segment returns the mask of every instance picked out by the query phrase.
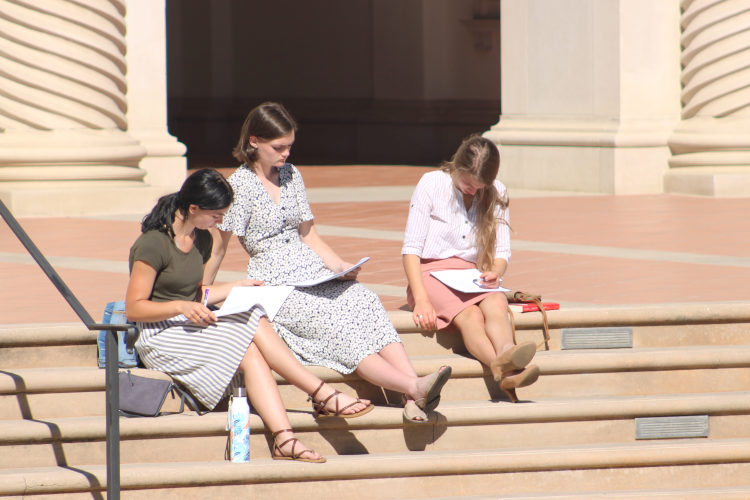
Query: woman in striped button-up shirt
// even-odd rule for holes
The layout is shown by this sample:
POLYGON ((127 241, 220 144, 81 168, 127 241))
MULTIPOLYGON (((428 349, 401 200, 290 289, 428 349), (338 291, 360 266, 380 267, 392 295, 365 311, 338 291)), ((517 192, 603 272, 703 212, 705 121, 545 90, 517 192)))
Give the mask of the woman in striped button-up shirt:
POLYGON ((496 179, 500 161, 498 148, 488 139, 474 136, 463 142, 450 162, 445 163, 440 170, 424 174, 412 197, 402 254, 404 266, 409 283, 407 295, 415 323, 426 330, 441 329, 453 324, 459 330, 470 353, 490 367, 501 388, 513 402, 517 401, 515 389, 534 383, 540 374, 536 365, 528 366, 537 348, 533 342, 514 345, 507 309, 507 300, 503 293, 468 294, 453 290, 430 275, 431 271, 454 269, 480 269, 484 287, 497 289, 507 268, 510 254, 507 193, 504 185, 496 179))

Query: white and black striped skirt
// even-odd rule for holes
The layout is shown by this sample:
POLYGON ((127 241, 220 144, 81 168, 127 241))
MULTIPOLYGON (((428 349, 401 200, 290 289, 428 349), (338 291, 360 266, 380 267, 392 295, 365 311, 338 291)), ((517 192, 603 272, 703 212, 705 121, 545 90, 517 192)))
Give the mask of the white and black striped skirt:
POLYGON ((266 314, 258 307, 247 312, 218 318, 215 324, 203 326, 191 322, 183 315, 159 322, 147 323, 138 323, 141 333, 136 346, 140 357, 148 368, 166 373, 186 388, 202 403, 212 410, 234 385, 244 386, 243 381, 237 370, 252 341, 260 320, 266 314))

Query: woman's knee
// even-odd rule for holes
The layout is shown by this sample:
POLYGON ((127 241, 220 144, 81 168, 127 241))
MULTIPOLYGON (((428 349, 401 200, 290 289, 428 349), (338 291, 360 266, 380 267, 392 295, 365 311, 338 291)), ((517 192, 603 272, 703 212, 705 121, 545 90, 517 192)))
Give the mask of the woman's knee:
POLYGON ((474 326, 484 326, 485 321, 485 317, 480 308, 476 305, 471 305, 459 313, 454 319, 454 323, 460 328, 474 326))
POLYGON ((269 342, 274 342, 274 337, 278 337, 278 335, 266 318, 265 316, 260 318, 254 334, 254 339, 253 343, 259 345, 261 350, 269 347, 269 342))
POLYGON ((482 301, 482 303, 492 307, 493 309, 497 308, 503 311, 506 311, 508 307, 508 303, 507 298, 505 294, 500 292, 495 292, 490 295, 482 301))
POLYGON ((258 348, 255 342, 251 342, 240 364, 240 368, 241 367, 249 368, 251 366, 264 365, 268 365, 263 355, 258 348))
POLYGON ((258 325, 256 329, 255 335, 261 334, 262 335, 267 334, 272 332, 275 333, 270 323, 265 316, 261 316, 258 322, 258 325))

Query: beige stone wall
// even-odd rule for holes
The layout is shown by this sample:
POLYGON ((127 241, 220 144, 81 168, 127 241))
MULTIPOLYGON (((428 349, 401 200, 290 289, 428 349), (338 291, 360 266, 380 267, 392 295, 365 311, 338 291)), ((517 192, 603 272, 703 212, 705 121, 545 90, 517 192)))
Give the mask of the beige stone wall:
POLYGON ((500 177, 512 187, 623 194, 667 192, 716 196, 750 196, 750 0, 521 0, 502 3, 502 87, 503 113, 499 123, 486 134, 501 145, 503 161, 500 177))
POLYGON ((500 177, 510 186, 521 188, 626 194, 662 191, 662 177, 670 154, 667 139, 680 114, 679 95, 679 0, 519 0, 502 3, 501 45, 503 113, 498 124, 486 135, 501 145, 502 163, 500 177))

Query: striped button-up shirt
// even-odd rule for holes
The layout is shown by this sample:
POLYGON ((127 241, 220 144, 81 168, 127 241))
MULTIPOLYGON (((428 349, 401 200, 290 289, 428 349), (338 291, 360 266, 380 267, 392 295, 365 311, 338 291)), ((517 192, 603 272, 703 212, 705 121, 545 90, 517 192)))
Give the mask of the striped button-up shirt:
MULTIPOLYGON (((443 259, 451 257, 457 257, 470 262, 476 262, 477 250, 472 232, 477 218, 475 197, 468 212, 465 207, 462 193, 455 187, 449 174, 438 170, 424 175, 418 184, 412 196, 404 243, 402 249, 402 254, 413 254, 425 259, 443 259)), ((511 254, 508 225, 498 222, 495 257, 509 260, 511 254)), ((505 195, 506 187, 495 179, 494 184, 501 197, 505 195)), ((502 217, 509 222, 509 214, 507 210, 497 212, 498 219, 502 217)))

